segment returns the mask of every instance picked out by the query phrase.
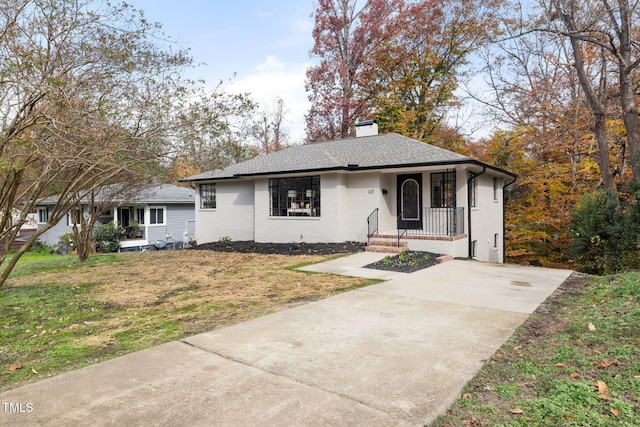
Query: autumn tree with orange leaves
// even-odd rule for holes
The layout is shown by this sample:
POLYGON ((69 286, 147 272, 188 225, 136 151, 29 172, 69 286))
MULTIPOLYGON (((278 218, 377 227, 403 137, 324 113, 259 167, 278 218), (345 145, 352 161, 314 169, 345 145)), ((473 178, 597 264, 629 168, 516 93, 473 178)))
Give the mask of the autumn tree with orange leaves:
POLYGON ((430 138, 438 127, 443 125, 443 119, 450 108, 457 106, 454 92, 458 86, 458 80, 472 53, 488 41, 498 28, 497 11, 505 3, 501 0, 448 1, 434 0, 415 2, 399 0, 378 0, 365 2, 352 0, 321 0, 315 12, 314 43, 312 55, 320 59, 320 64, 310 68, 307 74, 307 89, 312 107, 307 116, 308 140, 343 138, 352 135, 354 122, 358 119, 376 118, 382 132, 396 132, 421 140, 434 142, 438 138, 430 138))
MULTIPOLYGON (((621 61, 630 65, 626 70, 626 76, 634 77, 637 63, 629 62, 630 52, 618 55, 625 47, 635 30, 626 31, 612 23, 625 21, 623 8, 613 13, 608 1, 580 3, 569 1, 540 2, 532 15, 521 14, 522 20, 514 19, 506 26, 500 42, 492 45, 486 57, 488 79, 495 95, 489 103, 507 131, 497 133, 483 145, 488 161, 499 159, 508 160, 503 166, 519 174, 519 180, 511 189, 507 212, 507 258, 521 263, 576 267, 573 250, 576 236, 572 234, 572 213, 584 195, 600 188, 619 193, 624 206, 634 196, 630 185, 634 175, 633 133, 624 117, 634 103, 623 101, 625 90, 620 65, 621 61), (602 46, 601 41, 608 29, 612 30, 607 47, 602 46)), ((582 242, 598 242, 597 235, 582 242)))
POLYGON ((345 138, 351 135, 355 121, 368 115, 371 103, 367 93, 369 83, 363 80, 364 69, 371 66, 370 58, 383 40, 386 26, 393 25, 395 16, 399 13, 404 4, 403 0, 320 0, 314 13, 315 25, 313 31, 314 45, 311 51, 312 57, 319 58, 319 63, 307 69, 306 89, 312 106, 306 117, 307 127, 307 140, 311 142, 323 139, 345 138))

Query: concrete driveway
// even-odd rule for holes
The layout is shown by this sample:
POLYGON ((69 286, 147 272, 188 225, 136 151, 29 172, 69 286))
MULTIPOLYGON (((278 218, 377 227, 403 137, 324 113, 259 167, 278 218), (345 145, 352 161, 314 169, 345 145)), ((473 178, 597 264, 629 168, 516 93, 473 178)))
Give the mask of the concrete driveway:
POLYGON ((158 426, 284 426, 416 426, 425 424, 447 409, 465 384, 539 304, 569 276, 572 271, 490 264, 454 260, 412 274, 391 273, 359 268, 381 256, 363 253, 304 268, 308 270, 388 278, 388 281, 214 331, 159 346, 42 381, 0 394, 0 426, 75 426, 79 425, 158 426))

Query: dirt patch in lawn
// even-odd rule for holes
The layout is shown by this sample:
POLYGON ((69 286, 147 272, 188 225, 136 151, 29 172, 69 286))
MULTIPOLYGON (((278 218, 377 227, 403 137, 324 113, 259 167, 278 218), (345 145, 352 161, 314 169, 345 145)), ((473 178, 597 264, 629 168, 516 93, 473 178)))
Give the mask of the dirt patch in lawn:
POLYGON ((0 301, 0 336, 5 344, 0 347, 0 390, 16 387, 35 380, 159 344, 243 321, 376 282, 365 279, 303 272, 293 267, 327 260, 327 255, 288 255, 232 252, 227 253, 208 250, 176 250, 116 254, 113 261, 10 278, 0 301))
POLYGON ((287 303, 324 297, 339 289, 363 283, 361 279, 322 275, 311 275, 286 267, 323 261, 327 256, 315 255, 283 255, 233 252, 226 253, 204 250, 180 250, 176 251, 159 251, 118 254, 119 262, 113 264, 93 265, 84 269, 75 269, 71 272, 51 272, 9 280, 9 287, 56 284, 93 284, 91 295, 102 303, 129 308, 157 308, 168 306, 173 308, 207 302, 223 305, 254 301, 262 303, 287 303))

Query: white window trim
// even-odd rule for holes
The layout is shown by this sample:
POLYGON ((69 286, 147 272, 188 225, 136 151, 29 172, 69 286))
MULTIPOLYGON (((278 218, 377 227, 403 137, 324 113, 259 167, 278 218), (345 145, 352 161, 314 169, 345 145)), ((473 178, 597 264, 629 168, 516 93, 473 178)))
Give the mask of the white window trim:
POLYGON ((37 223, 40 224, 44 224, 48 223, 49 219, 49 208, 47 207, 39 207, 37 213, 37 223), (43 222, 39 219, 41 219, 41 211, 44 211, 45 213, 46 221, 43 222))
POLYGON ((166 226, 167 224, 167 210, 166 206, 148 206, 147 209, 145 219, 145 226, 153 227, 158 226, 166 226), (161 223, 151 223, 151 209, 162 209, 163 211, 163 222, 161 223))
POLYGON ((84 207, 80 209, 74 208, 71 209, 74 211, 74 215, 72 217, 72 212, 70 211, 66 213, 67 226, 71 227, 75 225, 80 226, 82 225, 82 218, 79 223, 75 221, 75 211, 80 211, 80 215, 81 215, 86 218, 85 214, 86 215, 84 207))

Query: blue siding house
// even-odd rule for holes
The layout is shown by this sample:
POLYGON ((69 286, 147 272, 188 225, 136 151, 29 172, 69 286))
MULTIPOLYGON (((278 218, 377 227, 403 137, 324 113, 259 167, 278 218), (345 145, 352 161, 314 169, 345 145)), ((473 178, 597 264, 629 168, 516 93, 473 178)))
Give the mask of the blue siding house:
MULTIPOLYGON (((181 246, 194 238, 195 228, 195 198, 193 189, 167 184, 159 185, 155 184, 136 192, 135 196, 129 196, 123 199, 109 198, 101 208, 103 212, 98 221, 100 224, 114 223, 123 229, 120 245, 121 250, 140 250, 168 245, 181 246)), ((40 240, 49 245, 53 245, 59 242, 62 235, 72 232, 73 222, 73 216, 70 212, 65 219, 41 235, 40 240)), ((39 200, 37 204, 37 215, 38 227, 42 227, 48 222, 49 212, 57 202, 57 196, 51 196, 39 200)), ((83 215, 88 212, 89 206, 84 206, 83 215)))

